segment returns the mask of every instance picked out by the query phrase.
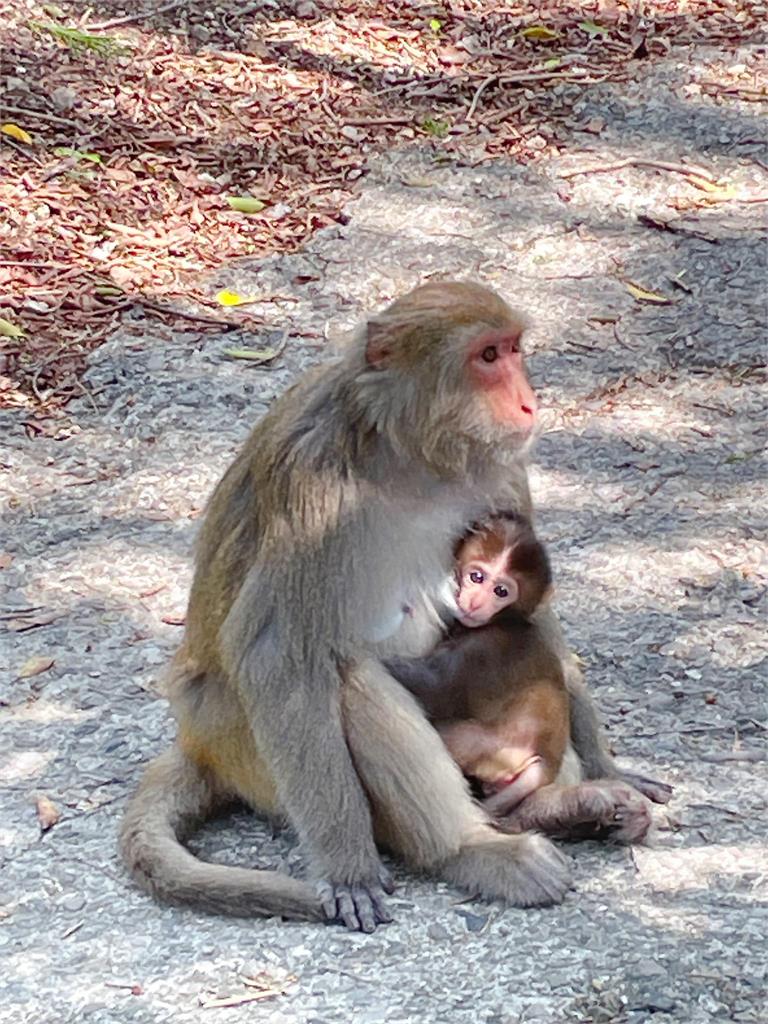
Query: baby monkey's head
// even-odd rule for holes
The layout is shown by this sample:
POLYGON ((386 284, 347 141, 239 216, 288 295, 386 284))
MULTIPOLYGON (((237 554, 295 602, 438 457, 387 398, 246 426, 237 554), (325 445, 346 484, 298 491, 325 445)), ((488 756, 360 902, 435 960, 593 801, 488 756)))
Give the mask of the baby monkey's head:
POLYGON ((458 544, 456 554, 457 618, 466 627, 473 628, 485 625, 504 611, 526 618, 531 615, 550 591, 552 580, 549 561, 544 546, 538 541, 528 520, 516 513, 501 513, 483 523, 474 525, 458 544))

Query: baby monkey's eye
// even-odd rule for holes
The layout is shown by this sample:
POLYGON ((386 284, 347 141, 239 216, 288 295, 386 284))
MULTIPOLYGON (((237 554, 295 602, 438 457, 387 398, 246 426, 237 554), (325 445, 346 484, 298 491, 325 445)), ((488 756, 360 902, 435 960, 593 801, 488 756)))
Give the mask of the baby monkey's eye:
POLYGON ((494 593, 498 598, 503 599, 507 598, 509 593, 506 587, 499 585, 494 588, 494 593))
POLYGON ((481 358, 487 363, 491 363, 497 360, 498 354, 497 347, 492 345, 486 347, 481 354, 481 358))
POLYGON ((482 572, 477 571, 473 571, 469 573, 469 577, 472 583, 481 584, 484 580, 484 576, 482 572))

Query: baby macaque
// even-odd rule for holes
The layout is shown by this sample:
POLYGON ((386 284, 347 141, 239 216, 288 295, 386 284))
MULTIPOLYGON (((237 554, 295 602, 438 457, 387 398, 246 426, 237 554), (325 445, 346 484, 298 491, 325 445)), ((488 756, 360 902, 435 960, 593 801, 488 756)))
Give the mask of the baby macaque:
POLYGON ((500 516, 469 533, 461 542, 456 553, 457 620, 436 650, 425 659, 389 661, 389 670, 420 701, 461 770, 478 783, 492 812, 505 812, 523 801, 531 792, 556 781, 569 740, 569 702, 559 658, 550 648, 530 617, 551 590, 551 572, 547 554, 526 519, 512 514, 500 516))
POLYGON ((625 843, 642 842, 652 824, 647 800, 624 781, 607 779, 585 781, 570 741, 569 699, 560 659, 541 628, 530 618, 551 590, 551 572, 546 552, 526 519, 514 514, 503 514, 474 529, 461 540, 456 551, 456 620, 444 641, 425 659, 389 661, 388 669, 421 703, 457 764, 479 789, 485 810, 494 818, 499 829, 511 833, 534 829, 565 838, 596 838, 603 835, 625 843))

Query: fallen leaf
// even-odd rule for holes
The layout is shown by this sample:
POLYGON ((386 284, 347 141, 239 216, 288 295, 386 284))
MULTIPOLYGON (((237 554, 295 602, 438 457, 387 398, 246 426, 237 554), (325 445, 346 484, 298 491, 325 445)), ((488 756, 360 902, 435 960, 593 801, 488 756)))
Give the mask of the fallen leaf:
POLYGON ((161 617, 161 622, 171 625, 181 626, 185 624, 185 615, 178 615, 168 614, 161 617))
POLYGON ((29 133, 14 123, 4 123, 0 128, 0 132, 20 142, 27 144, 32 144, 33 140, 29 133))
POLYGON ((25 662, 19 671, 18 678, 22 679, 34 677, 47 671, 55 664, 55 659, 45 656, 33 656, 25 662))
POLYGON ((102 159, 97 153, 91 152, 80 151, 71 147, 58 147, 53 150, 54 155, 58 157, 72 157, 78 160, 83 160, 95 163, 101 163, 102 159))
POLYGON ((23 337, 24 333, 23 329, 4 318, 0 317, 0 336, 12 338, 23 337))
POLYGON ((232 359, 253 361, 256 362, 268 362, 277 357, 280 353, 280 348, 270 348, 257 349, 239 348, 229 348, 222 350, 222 354, 232 359))
POLYGON ((226 289, 218 292, 215 297, 217 302, 221 305, 227 307, 238 306, 259 301, 259 297, 255 295, 249 295, 243 296, 236 292, 226 289))
POLYGON ((257 213, 263 210, 266 204, 260 200, 249 196, 227 196, 227 202, 231 209, 247 214, 257 213))
POLYGON ((624 281, 625 286, 632 296, 637 300, 657 304, 672 304, 673 300, 659 293, 650 291, 629 281, 624 281))
POLYGON ((723 187, 723 183, 714 182, 692 173, 686 176, 689 183, 699 190, 707 192, 715 192, 723 187))
POLYGON ((551 41, 557 39, 559 35, 557 32, 542 25, 535 25, 522 30, 521 35, 525 38, 540 41, 551 41))
POLYGON ((37 615, 14 618, 7 622, 7 628, 11 631, 20 633, 51 624, 60 616, 56 613, 44 613, 37 615))
POLYGON ((0 552, 0 570, 6 569, 10 567, 13 562, 14 557, 12 553, 8 552, 0 552))
POLYGON ((430 187, 435 184, 435 180, 427 177, 407 177, 401 179, 402 184, 407 187, 422 188, 430 187))
POLYGON ((542 67, 543 70, 549 71, 557 69, 561 65, 562 61, 561 58, 554 57, 556 58, 551 58, 543 62, 542 67))
POLYGON ((36 812, 41 831, 45 833, 60 821, 60 813, 56 805, 46 796, 38 796, 36 799, 36 812))
POLYGON ((608 37, 609 33, 608 29, 590 20, 586 20, 579 23, 578 26, 590 36, 590 38, 594 38, 601 34, 604 37, 608 37))

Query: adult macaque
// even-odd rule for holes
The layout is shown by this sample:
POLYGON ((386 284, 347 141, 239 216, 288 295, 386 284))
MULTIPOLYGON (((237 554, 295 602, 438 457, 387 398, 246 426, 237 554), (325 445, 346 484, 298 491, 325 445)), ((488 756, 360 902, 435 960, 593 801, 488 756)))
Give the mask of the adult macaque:
POLYGON ((578 762, 570 749, 569 701, 560 659, 530 617, 551 589, 551 572, 547 554, 528 521, 516 513, 506 513, 476 527, 459 543, 456 558, 456 620, 444 641, 425 659, 387 659, 386 667, 421 703, 459 767, 478 784, 486 798, 482 805, 509 831, 534 828, 560 836, 606 832, 620 841, 637 842, 644 838, 652 822, 646 800, 631 788, 617 781, 582 782, 578 762))
MULTIPOLYGON (((499 503, 530 512, 525 469, 521 462, 534 425, 536 403, 524 370, 520 340, 527 322, 491 291, 476 284, 440 282, 418 287, 369 320, 339 359, 314 370, 277 401, 253 432, 215 490, 202 528, 182 647, 174 662, 171 697, 179 728, 175 746, 151 764, 123 821, 122 855, 139 883, 160 898, 226 914, 341 919, 351 928, 370 931, 389 918, 382 892, 392 887, 375 845, 383 842, 411 864, 484 896, 526 906, 558 902, 571 883, 564 857, 541 835, 500 835, 470 796, 464 778, 415 700, 382 667, 382 653, 423 654, 435 646, 437 618, 430 601, 451 568, 451 538, 499 503), (180 843, 196 824, 233 796, 261 811, 285 815, 299 835, 313 883, 276 873, 200 863, 180 843)), ((606 760, 589 697, 574 676, 580 733, 575 746, 598 763, 606 760)))

